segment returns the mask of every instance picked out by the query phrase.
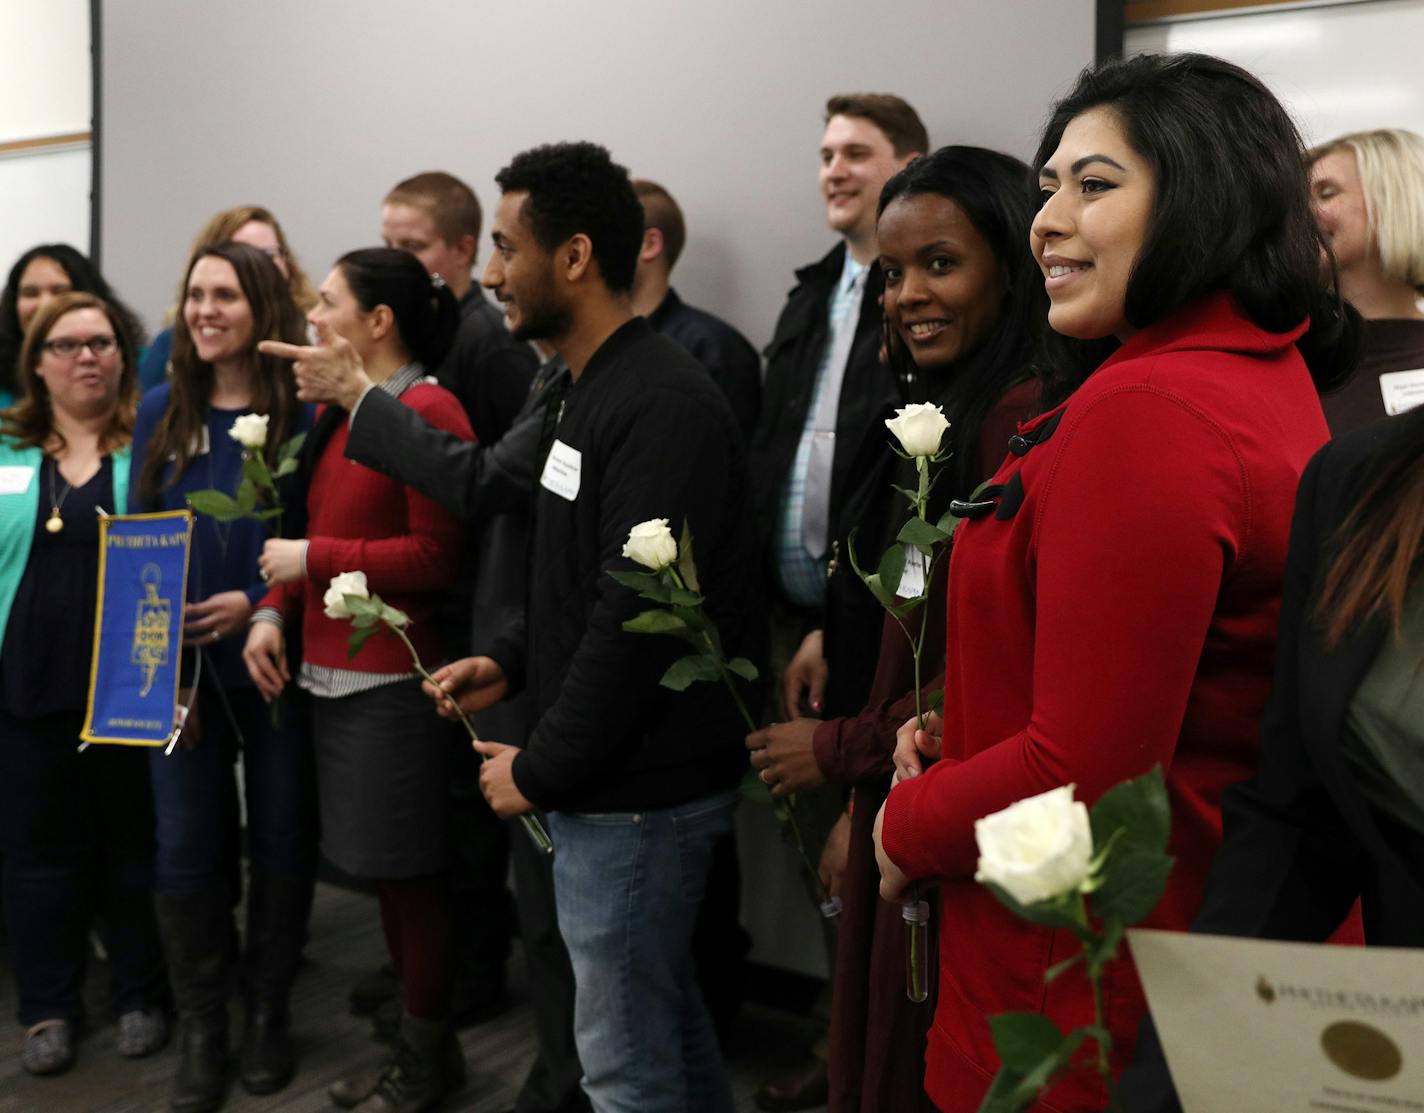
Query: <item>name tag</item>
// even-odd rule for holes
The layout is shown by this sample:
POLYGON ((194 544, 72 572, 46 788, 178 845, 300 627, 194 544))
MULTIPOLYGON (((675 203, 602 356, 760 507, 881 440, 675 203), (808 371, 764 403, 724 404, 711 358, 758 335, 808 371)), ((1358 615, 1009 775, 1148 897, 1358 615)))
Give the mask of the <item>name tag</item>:
POLYGON ((900 581, 895 594, 906 600, 922 596, 925 591, 925 557, 916 547, 907 543, 905 547, 905 564, 900 581))
POLYGON ((34 476, 36 469, 30 466, 2 466, 0 470, 0 495, 20 494, 27 490, 34 476))
POLYGON ((556 439, 549 452, 540 481, 542 487, 569 501, 574 501, 579 493, 581 477, 581 452, 556 439))
POLYGON ((1424 402, 1424 369, 1413 369, 1381 374, 1379 378, 1384 405, 1387 414, 1394 415, 1404 412, 1424 402))

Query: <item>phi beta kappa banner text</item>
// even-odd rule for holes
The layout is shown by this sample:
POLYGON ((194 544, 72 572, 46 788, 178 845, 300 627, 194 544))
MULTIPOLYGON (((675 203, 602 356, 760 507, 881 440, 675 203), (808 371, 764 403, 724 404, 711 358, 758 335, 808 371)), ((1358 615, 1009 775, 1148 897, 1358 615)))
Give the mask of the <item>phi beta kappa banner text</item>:
POLYGON ((183 614, 193 518, 187 510, 162 513, 101 518, 98 599, 87 714, 81 737, 84 742, 160 746, 167 743, 173 728, 180 669, 183 614))

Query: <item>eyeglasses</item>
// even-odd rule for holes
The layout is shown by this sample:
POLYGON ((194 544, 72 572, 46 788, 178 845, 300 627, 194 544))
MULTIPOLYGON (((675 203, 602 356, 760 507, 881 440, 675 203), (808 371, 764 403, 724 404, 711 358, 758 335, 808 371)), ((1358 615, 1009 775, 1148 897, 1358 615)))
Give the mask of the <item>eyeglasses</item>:
POLYGON ((87 348, 98 358, 117 350, 119 341, 112 335, 99 335, 83 340, 68 337, 43 341, 42 348, 63 359, 77 358, 82 348, 87 348))

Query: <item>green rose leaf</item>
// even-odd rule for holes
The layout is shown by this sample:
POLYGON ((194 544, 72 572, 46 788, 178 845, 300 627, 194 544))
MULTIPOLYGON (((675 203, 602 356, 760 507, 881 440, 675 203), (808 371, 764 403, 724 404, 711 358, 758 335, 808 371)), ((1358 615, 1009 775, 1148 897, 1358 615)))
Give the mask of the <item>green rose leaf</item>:
POLYGON ((344 606, 351 617, 364 616, 369 616, 375 619, 379 618, 381 605, 378 597, 369 597, 352 594, 343 594, 342 598, 344 606))
POLYGON ((251 514, 255 508, 257 500, 257 490, 255 486, 248 478, 244 477, 240 482, 236 494, 236 504, 241 516, 245 517, 251 514))
POLYGON ((1067 894, 1058 900, 1025 905, 1019 902, 1005 890, 992 882, 984 881, 983 885, 1010 911, 1020 918, 1042 926, 1066 930, 1081 938, 1090 933, 1090 929, 1076 913, 1074 902, 1076 894, 1067 894))
POLYGON ((353 660, 366 641, 381 628, 373 621, 369 627, 354 629, 351 635, 347 638, 348 648, 348 660, 353 660))
POLYGON ((272 484, 272 478, 265 460, 259 452, 250 451, 244 455, 242 470, 243 477, 251 482, 259 489, 271 488, 272 484))
POLYGON ((1044 984, 1050 984, 1062 974, 1084 960, 1085 955, 1081 951, 1069 958, 1056 964, 1044 972, 1044 984))
POLYGON ((279 461, 284 462, 296 459, 301 450, 307 437, 307 433, 300 433, 288 439, 286 443, 281 447, 278 457, 279 461))
POLYGON ((653 573, 615 570, 609 570, 607 574, 621 585, 629 588, 638 593, 640 597, 665 604, 670 602, 672 588, 663 581, 661 576, 653 573))
POLYGON ((223 492, 213 489, 206 489, 192 492, 187 497, 187 502, 192 509, 221 521, 231 521, 244 516, 242 511, 232 497, 223 492))
POLYGON ((1059 1073, 1067 1067, 1070 1059, 1087 1037, 1087 1029, 1079 1028, 1070 1033, 1062 1041, 1054 1054, 1046 1058, 1022 1077, 1009 1096, 1009 1100, 1017 1102, 1016 1109, 1025 1108, 1034 1101, 1059 1073))
POLYGON ((685 518, 678 550, 678 558, 676 566, 684 584, 691 592, 700 593, 700 587, 693 552, 693 539, 689 523, 685 518))
POLYGON ((279 462, 277 469, 274 474, 274 478, 281 478, 294 473, 298 470, 299 462, 294 459, 284 459, 279 462))
POLYGON ((1123 832, 1113 856, 1133 846, 1161 855, 1166 851, 1170 830, 1170 807, 1160 765, 1142 776, 1115 786, 1104 793, 1090 811, 1094 847, 1106 846, 1120 828, 1123 832))
POLYGON ((908 519, 897 535, 897 540, 909 544, 923 546, 932 546, 945 540, 949 535, 947 531, 918 517, 908 519))
POLYGON ((893 600, 903 574, 905 562, 905 551, 901 545, 896 544, 889 547, 882 556, 877 571, 880 585, 888 592, 893 600))
POLYGON ((695 592, 673 587, 668 590, 668 602, 676 606, 698 607, 703 601, 702 596, 695 592))
POLYGON ((914 612, 924 603, 927 596, 921 595, 902 601, 894 602, 886 608, 898 618, 904 619, 914 612))
POLYGON ((627 632, 651 634, 664 634, 686 629, 687 625, 684 620, 671 611, 659 609, 649 609, 622 623, 622 628, 627 632))
POLYGON ((379 616, 380 620, 391 626, 403 628, 411 624, 410 616, 400 609, 381 602, 379 606, 379 616))
POLYGON ((364 629, 374 626, 378 620, 374 614, 366 613, 353 617, 352 622, 353 626, 358 629, 364 629))
POLYGON ((669 667, 660 681, 661 685, 675 691, 684 691, 693 683, 699 681, 716 681, 720 679, 720 673, 716 661, 706 655, 696 654, 682 658, 669 667))
POLYGON ((754 681, 759 677, 759 672, 755 664, 743 657, 736 657, 727 662, 727 668, 737 675, 750 682, 754 681))
POLYGON ((1129 843, 1117 847, 1109 858, 1104 870, 1102 884, 1089 898, 1091 906, 1096 915, 1105 920, 1116 919, 1127 925, 1135 924, 1149 915, 1160 901, 1165 890, 1174 861, 1171 857, 1129 843))
POLYGON ((997 1015, 988 1019, 995 1047, 1004 1066, 1026 1075, 1046 1059, 1055 1055, 1065 1038, 1052 1021, 1039 1013, 1020 1012, 997 1015))

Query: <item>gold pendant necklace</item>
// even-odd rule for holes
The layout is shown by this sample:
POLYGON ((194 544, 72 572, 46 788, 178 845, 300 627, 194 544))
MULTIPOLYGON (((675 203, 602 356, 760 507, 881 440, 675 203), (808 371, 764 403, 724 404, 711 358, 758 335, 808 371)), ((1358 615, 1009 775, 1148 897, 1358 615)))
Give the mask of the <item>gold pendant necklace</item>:
POLYGON ((52 534, 57 534, 64 529, 64 522, 62 518, 60 508, 72 489, 72 485, 66 482, 64 494, 56 498, 56 477, 59 471, 58 461, 51 457, 52 470, 50 477, 50 500, 52 505, 50 515, 45 524, 46 531, 52 534))

